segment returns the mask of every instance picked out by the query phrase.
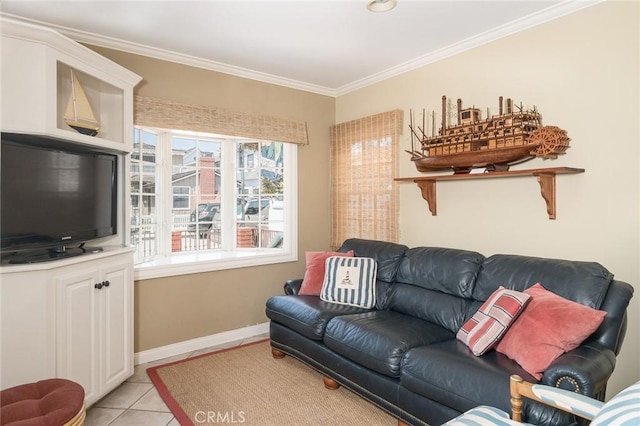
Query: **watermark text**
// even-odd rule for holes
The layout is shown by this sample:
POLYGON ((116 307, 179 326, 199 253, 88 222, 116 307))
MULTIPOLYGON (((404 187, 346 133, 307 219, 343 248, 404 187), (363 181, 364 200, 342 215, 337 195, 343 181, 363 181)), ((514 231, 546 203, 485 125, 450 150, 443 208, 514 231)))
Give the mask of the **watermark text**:
POLYGON ((198 424, 241 424, 246 422, 246 413, 243 411, 196 411, 194 418, 194 422, 198 424))

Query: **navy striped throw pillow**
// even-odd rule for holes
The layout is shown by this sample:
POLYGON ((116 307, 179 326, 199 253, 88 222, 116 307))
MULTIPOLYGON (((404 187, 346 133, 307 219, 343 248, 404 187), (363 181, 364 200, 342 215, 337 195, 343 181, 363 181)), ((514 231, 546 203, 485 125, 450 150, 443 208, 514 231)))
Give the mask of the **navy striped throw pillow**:
POLYGON ((375 290, 377 266, 376 262, 374 258, 332 256, 327 259, 323 284, 320 296, 322 300, 329 302, 361 307, 369 309, 375 307, 375 290))

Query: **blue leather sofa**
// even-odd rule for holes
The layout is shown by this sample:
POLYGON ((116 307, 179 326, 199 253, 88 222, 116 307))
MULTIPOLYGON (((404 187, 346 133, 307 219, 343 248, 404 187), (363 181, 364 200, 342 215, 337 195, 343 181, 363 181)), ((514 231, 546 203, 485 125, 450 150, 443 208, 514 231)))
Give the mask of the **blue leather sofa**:
MULTIPOLYGON (((633 293, 633 286, 614 279, 611 273, 597 263, 508 255, 485 256, 476 252, 446 248, 424 247, 409 248, 403 245, 378 241, 351 239, 344 242, 339 252, 354 250, 355 256, 375 258, 377 262, 377 308, 370 310, 324 302, 319 297, 297 295, 302 279, 285 282, 285 295, 272 296, 266 303, 266 313, 270 320, 270 338, 274 356, 290 355, 309 365, 337 383, 350 389, 398 418, 399 423, 439 425, 478 405, 488 405, 508 412, 510 408, 509 377, 515 373, 526 380, 572 390, 602 400, 626 331, 626 309, 633 293), (492 349, 478 358, 455 337, 458 330, 499 286, 521 291, 539 282, 561 297, 607 312, 604 322, 581 346, 557 358, 538 381, 508 357, 492 349)), ((533 401, 523 407, 524 422, 549 425, 568 425, 577 421, 569 415, 533 401)))

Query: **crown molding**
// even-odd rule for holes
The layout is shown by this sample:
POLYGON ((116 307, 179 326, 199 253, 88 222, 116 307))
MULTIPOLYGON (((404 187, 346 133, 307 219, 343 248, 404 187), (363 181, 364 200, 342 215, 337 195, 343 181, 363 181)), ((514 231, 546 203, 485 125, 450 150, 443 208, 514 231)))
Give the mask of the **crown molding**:
POLYGON ((337 97, 402 74, 442 60, 505 37, 551 21, 605 1, 607 0, 567 0, 557 5, 551 6, 538 12, 495 28, 411 60, 340 87, 335 90, 335 96, 337 97))
POLYGON ((201 58, 118 39, 78 30, 67 27, 44 22, 6 13, 0 13, 0 15, 25 23, 39 26, 53 30, 77 42, 139 55, 167 61, 200 68, 249 79, 282 86, 328 96, 335 97, 335 89, 303 82, 274 75, 201 58))
POLYGON ((607 0, 566 0, 566 1, 477 35, 361 79, 337 88, 333 88, 312 84, 205 59, 104 36, 8 14, 3 15, 19 20, 51 28, 78 42, 140 55, 245 78, 327 96, 338 97, 382 81, 453 56, 516 33, 576 12, 607 0))
POLYGON ((335 90, 330 88, 299 81, 215 61, 134 43, 105 37, 69 29, 59 29, 62 33, 78 42, 121 51, 204 69, 235 76, 314 93, 335 97, 335 90))
POLYGON ((100 66, 92 65, 107 73, 111 76, 110 77, 118 79, 126 84, 134 86, 140 82, 141 77, 110 60, 100 55, 96 52, 75 42, 68 37, 48 27, 33 24, 22 19, 16 19, 11 15, 0 13, 0 32, 3 36, 35 42, 49 47, 53 49, 71 56, 86 64, 95 64, 99 62, 100 66))

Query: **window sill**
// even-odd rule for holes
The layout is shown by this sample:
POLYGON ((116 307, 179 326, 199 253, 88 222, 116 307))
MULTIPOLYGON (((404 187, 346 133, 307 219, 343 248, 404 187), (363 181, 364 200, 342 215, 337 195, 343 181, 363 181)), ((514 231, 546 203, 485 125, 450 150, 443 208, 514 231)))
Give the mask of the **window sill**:
POLYGON ((298 261, 296 254, 277 250, 262 249, 263 250, 244 250, 231 252, 215 251, 174 254, 169 257, 139 263, 134 266, 134 280, 141 280, 207 272, 288 262, 298 261))

